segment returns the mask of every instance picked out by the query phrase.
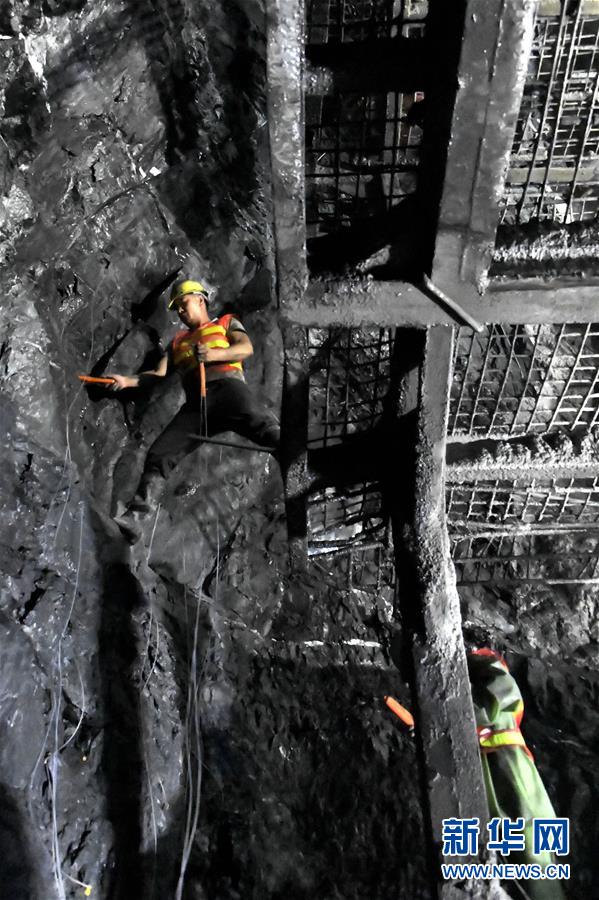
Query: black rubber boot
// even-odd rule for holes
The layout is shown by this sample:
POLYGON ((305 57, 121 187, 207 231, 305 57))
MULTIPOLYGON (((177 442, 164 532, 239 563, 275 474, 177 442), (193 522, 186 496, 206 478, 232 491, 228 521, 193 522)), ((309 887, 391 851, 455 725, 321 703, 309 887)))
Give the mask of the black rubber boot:
POLYGON ((142 537, 144 525, 156 508, 164 486, 164 479, 160 474, 152 472, 151 474, 143 476, 136 493, 122 514, 115 516, 114 520, 126 541, 132 545, 138 542, 142 537))

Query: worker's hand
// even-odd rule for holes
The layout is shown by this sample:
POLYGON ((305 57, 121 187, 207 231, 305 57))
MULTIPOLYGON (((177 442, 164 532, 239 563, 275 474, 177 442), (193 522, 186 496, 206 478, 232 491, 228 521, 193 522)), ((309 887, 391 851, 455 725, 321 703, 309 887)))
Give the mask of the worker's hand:
POLYGON ((195 345, 195 355, 198 362, 208 363, 218 361, 220 358, 219 348, 209 348, 199 343, 195 345))
POLYGON ((110 386, 110 390, 117 391, 127 388, 134 388, 138 386, 138 378, 135 376, 126 376, 113 373, 107 373, 106 377, 114 379, 114 384, 110 386))

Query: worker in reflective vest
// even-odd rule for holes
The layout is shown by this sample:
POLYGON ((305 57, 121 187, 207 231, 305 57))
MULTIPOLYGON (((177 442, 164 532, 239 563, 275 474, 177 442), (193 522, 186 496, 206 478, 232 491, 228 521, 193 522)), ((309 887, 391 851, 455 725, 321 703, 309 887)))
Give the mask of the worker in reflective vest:
MULTIPOLYGON (((533 850, 533 818, 552 819, 556 817, 551 803, 520 729, 524 706, 520 691, 503 658, 492 649, 482 648, 468 654, 467 658, 485 785, 491 818, 524 819, 525 851, 511 851, 506 860, 510 862, 537 864, 544 868, 556 861, 552 853, 545 851, 535 854, 533 850)), ((532 900, 563 900, 564 895, 558 880, 527 880, 525 890, 532 900)))
POLYGON ((225 431, 232 431, 276 453, 280 438, 280 428, 275 418, 254 396, 245 381, 242 362, 253 353, 252 344, 241 322, 231 314, 211 319, 208 309, 208 292, 201 282, 186 277, 175 282, 170 293, 169 309, 175 308, 186 329, 177 333, 155 369, 132 376, 111 373, 106 376, 114 379, 113 390, 152 385, 159 380, 176 372, 180 376, 186 397, 185 405, 150 447, 139 486, 125 513, 116 520, 126 537, 132 542, 139 538, 138 520, 152 509, 162 489, 164 480, 181 459, 197 447, 200 437, 209 437, 225 431))

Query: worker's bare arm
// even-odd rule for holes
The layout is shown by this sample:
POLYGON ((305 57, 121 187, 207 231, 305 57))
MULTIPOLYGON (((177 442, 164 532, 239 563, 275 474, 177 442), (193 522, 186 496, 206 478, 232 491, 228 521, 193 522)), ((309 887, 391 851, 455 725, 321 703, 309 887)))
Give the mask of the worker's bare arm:
POLYGON ((196 344, 196 350, 197 356, 200 361, 205 363, 216 362, 240 362, 246 359, 253 354, 253 348, 251 340, 245 332, 239 331, 232 331, 227 335, 230 345, 228 348, 208 348, 200 344, 196 344))
POLYGON ((169 374, 169 359, 168 354, 164 354, 160 361, 154 370, 149 370, 133 376, 114 374, 116 373, 110 373, 106 376, 114 379, 114 384, 111 389, 116 391, 128 388, 136 388, 142 384, 149 384, 155 379, 162 378, 169 374))

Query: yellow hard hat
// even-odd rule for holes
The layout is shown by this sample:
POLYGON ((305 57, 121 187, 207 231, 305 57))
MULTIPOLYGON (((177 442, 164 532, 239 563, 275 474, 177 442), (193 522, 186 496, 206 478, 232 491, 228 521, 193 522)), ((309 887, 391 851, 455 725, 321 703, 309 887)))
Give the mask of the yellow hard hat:
POLYGON ((188 294, 201 294, 208 298, 208 291, 199 281, 183 278, 175 281, 172 286, 168 305, 168 309, 172 309, 178 299, 188 294))

